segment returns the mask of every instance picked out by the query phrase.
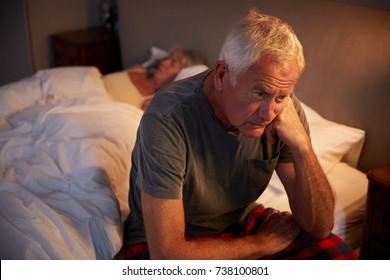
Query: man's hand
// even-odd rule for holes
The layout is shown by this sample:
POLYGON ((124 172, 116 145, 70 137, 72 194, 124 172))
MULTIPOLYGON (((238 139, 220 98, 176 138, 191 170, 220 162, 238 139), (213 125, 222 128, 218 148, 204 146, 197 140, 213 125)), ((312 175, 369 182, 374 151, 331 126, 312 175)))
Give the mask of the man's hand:
POLYGON ((300 121, 300 119, 292 101, 291 97, 289 97, 285 107, 279 115, 266 127, 265 132, 268 141, 273 144, 275 140, 274 133, 277 133, 279 137, 286 145, 292 149, 296 148, 303 144, 306 141, 310 141, 308 136, 305 130, 300 121))
POLYGON ((254 235, 262 244, 266 244, 265 250, 262 252, 264 256, 272 255, 281 251, 293 242, 300 232, 301 230, 299 226, 295 221, 291 213, 286 211, 282 212, 275 211, 258 227, 254 235))

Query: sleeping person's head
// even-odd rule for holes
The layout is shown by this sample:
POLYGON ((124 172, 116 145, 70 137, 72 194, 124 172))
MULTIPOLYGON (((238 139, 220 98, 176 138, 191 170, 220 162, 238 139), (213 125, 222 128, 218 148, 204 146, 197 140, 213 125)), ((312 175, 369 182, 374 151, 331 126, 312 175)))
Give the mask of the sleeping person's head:
POLYGON ((190 49, 186 49, 176 46, 171 49, 169 56, 164 59, 160 61, 155 71, 153 72, 152 77, 156 85, 160 85, 160 87, 174 80, 177 75, 183 68, 199 64, 206 64, 202 54, 197 51, 190 49))

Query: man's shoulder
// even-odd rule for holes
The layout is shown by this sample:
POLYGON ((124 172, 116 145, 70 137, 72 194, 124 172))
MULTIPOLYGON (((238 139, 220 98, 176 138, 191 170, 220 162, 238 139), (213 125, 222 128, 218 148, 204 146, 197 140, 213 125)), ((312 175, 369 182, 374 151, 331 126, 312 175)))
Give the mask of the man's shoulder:
POLYGON ((155 95, 149 106, 145 112, 145 114, 153 114, 161 116, 167 116, 173 114, 180 114, 185 112, 189 113, 192 111, 191 108, 199 106, 202 98, 202 90, 201 85, 202 77, 200 74, 195 76, 170 83, 159 90, 155 95))

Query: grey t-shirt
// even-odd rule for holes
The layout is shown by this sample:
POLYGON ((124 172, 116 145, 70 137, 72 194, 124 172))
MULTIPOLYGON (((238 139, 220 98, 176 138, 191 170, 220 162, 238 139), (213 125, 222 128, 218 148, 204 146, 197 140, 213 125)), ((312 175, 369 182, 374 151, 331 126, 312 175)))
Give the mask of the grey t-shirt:
MULTIPOLYGON (((224 127, 214 114, 203 92, 202 85, 208 71, 193 77, 173 83, 158 92, 153 99, 141 121, 132 158, 129 200, 131 212, 125 224, 125 243, 134 244, 145 241, 145 237, 140 198, 141 190, 155 197, 169 199, 182 199, 184 203, 186 236, 193 237, 207 236, 221 233, 243 218, 251 204, 259 197, 267 186, 277 163, 293 161, 291 150, 277 138, 272 146, 264 136, 257 138, 248 138, 241 136, 237 130, 224 127)), ((308 130, 306 118, 297 98, 293 95, 293 100, 304 126, 308 130)))

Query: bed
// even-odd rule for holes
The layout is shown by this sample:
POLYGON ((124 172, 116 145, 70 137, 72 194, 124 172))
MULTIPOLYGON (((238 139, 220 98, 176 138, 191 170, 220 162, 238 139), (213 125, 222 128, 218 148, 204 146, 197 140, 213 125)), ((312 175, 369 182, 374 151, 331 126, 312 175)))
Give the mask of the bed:
MULTIPOLYGON (((143 111, 131 104, 115 100, 105 84, 105 78, 96 67, 66 67, 42 70, 31 76, 0 88, 0 259, 112 259, 122 246, 122 224, 129 212, 127 201, 131 151, 134 145, 136 132, 143 111)), ((345 239, 354 249, 360 246, 362 222, 364 213, 367 180, 365 174, 356 168, 365 136, 364 131, 327 120, 303 103, 310 124, 312 140, 315 150, 335 192, 337 200, 335 232, 345 239)), ((259 199, 259 203, 282 210, 289 210, 285 193, 278 178, 274 175, 267 190, 259 199)))
POLYGON ((122 222, 127 214, 127 199, 130 156, 135 137, 135 132, 142 113, 138 108, 124 103, 112 101, 103 83, 101 73, 94 67, 71 67, 42 70, 32 76, 0 88, 0 216, 0 259, 112 259, 121 246, 122 238, 122 222))

